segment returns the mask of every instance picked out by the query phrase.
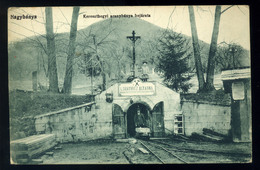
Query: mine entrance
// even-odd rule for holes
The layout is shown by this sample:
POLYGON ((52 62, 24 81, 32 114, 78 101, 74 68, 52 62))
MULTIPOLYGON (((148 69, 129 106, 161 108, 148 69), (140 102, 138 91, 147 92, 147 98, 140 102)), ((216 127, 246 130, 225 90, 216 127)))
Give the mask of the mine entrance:
POLYGON ((151 111, 150 107, 148 105, 141 103, 135 103, 130 106, 127 111, 128 112, 123 112, 122 108, 118 105, 117 104, 113 104, 112 118, 113 124, 113 132, 114 138, 118 138, 135 137, 136 133, 135 128, 137 127, 135 126, 142 127, 147 127, 150 129, 152 138, 153 137, 162 137, 165 135, 164 120, 164 115, 163 102, 162 102, 157 103, 151 111), (138 112, 143 115, 143 121, 140 122, 137 115, 138 112))
POLYGON ((151 118, 149 108, 145 105, 140 103, 136 103, 132 105, 131 105, 127 111, 127 136, 130 137, 134 137, 136 133, 135 130, 136 127, 147 127, 151 129, 152 126, 151 125, 150 116, 151 118), (138 117, 138 113, 139 111, 139 115, 138 117))

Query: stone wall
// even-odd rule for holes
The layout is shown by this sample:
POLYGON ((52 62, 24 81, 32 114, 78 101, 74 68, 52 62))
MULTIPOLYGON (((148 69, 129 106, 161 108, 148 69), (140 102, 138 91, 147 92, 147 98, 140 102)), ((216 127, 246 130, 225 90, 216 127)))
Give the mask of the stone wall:
POLYGON ((184 129, 185 135, 190 136, 193 132, 202 133, 202 128, 207 128, 219 133, 226 135, 228 135, 231 128, 231 108, 229 104, 222 104, 211 102, 203 102, 191 100, 182 100, 182 108, 184 119, 184 129))
POLYGON ((65 109, 62 110, 41 115, 35 117, 35 125, 37 133, 41 134, 42 133, 50 133, 55 134, 57 141, 61 142, 83 141, 105 137, 109 137, 112 132, 112 126, 111 115, 104 114, 104 112, 100 112, 95 103, 89 103, 65 109))
POLYGON ((128 108, 132 105, 129 100, 132 100, 134 105, 134 103, 143 103, 147 104, 150 108, 152 110, 157 103, 163 102, 164 108, 164 125, 166 130, 165 131, 166 134, 172 134, 174 130, 174 115, 179 114, 181 114, 180 95, 180 94, 172 90, 157 82, 154 82, 156 87, 155 95, 150 95, 144 96, 140 95, 134 96, 120 96, 118 93, 118 83, 117 83, 110 87, 105 91, 95 97, 96 105, 100 108, 99 112, 102 112, 107 114, 107 116, 110 116, 112 122, 112 104, 118 104, 122 109, 126 114, 128 108), (107 103, 105 94, 107 93, 113 93, 113 102, 111 103, 107 103))

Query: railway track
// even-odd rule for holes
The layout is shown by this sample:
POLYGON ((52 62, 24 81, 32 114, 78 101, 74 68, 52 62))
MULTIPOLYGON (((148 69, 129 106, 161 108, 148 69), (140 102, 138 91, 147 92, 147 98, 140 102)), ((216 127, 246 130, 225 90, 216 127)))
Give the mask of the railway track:
POLYGON ((140 143, 156 158, 159 162, 163 164, 170 163, 188 163, 188 162, 181 158, 170 150, 166 148, 154 143, 149 141, 139 140, 140 143), (174 158, 175 160, 172 159, 174 158))
POLYGON ((197 149, 193 149, 182 147, 177 147, 171 144, 161 141, 153 141, 153 143, 157 143, 162 144, 168 147, 167 148, 167 149, 172 151, 183 152, 192 152, 206 154, 215 154, 226 155, 239 156, 237 157, 242 156, 249 156, 251 155, 247 153, 233 152, 227 152, 219 151, 205 150, 197 149))
POLYGON ((212 162, 217 157, 223 157, 223 161, 230 160, 228 159, 233 159, 237 160, 239 159, 243 160, 246 158, 251 157, 251 155, 247 153, 235 152, 222 151, 208 150, 196 149, 177 146, 167 143, 168 142, 153 140, 154 141, 148 140, 138 139, 138 145, 135 145, 135 149, 141 146, 145 148, 150 153, 148 154, 143 154, 139 152, 139 156, 135 154, 127 156, 127 154, 123 153, 125 157, 130 164, 149 163, 156 163, 156 162, 164 164, 170 164, 174 163, 179 164, 184 164, 198 162, 212 162))

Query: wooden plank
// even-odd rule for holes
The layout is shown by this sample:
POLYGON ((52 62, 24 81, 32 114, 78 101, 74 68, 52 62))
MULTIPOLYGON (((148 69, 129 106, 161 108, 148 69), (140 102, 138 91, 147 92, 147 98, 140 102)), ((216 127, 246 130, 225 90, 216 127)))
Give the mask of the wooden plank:
POLYGON ((10 142, 13 143, 25 143, 35 139, 45 137, 53 134, 42 134, 40 135, 35 135, 20 139, 12 141, 10 142))
POLYGON ((150 140, 164 140, 169 139, 171 138, 150 138, 150 140))
POLYGON ((57 145, 56 139, 54 134, 45 134, 41 135, 36 135, 25 138, 27 139, 22 139, 14 141, 11 143, 10 148, 11 156, 14 161, 18 163, 21 162, 26 162, 22 160, 28 159, 32 159, 31 158, 44 152, 52 148, 57 145))
POLYGON ((38 115, 34 117, 35 119, 43 117, 51 116, 57 114, 58 114, 69 111, 76 109, 82 108, 88 106, 93 106, 91 105, 96 103, 95 102, 92 102, 84 104, 81 105, 68 108, 61 110, 48 113, 40 115, 38 115))
POLYGON ((39 147, 47 143, 54 141, 57 141, 54 139, 50 139, 50 140, 39 142, 33 145, 29 146, 28 145, 28 150, 31 150, 39 147))
POLYGON ((11 144, 14 143, 23 143, 29 140, 31 140, 35 138, 35 136, 38 136, 36 135, 32 135, 34 136, 30 136, 25 138, 15 140, 10 142, 11 144))
POLYGON ((25 155, 12 155, 12 159, 14 160, 23 159, 29 159, 29 157, 26 153, 25 155))
POLYGON ((49 142, 44 145, 42 145, 42 147, 37 148, 33 149, 28 152, 29 156, 33 156, 34 154, 39 152, 40 151, 44 152, 45 151, 46 151, 57 144, 56 141, 51 141, 53 142, 49 142))
POLYGON ((138 151, 139 149, 142 153, 146 154, 150 154, 149 153, 146 149, 142 148, 138 148, 138 151))
POLYGON ((33 157, 46 151, 54 147, 57 143, 55 142, 51 144, 38 149, 30 152, 29 155, 29 157, 33 157))
POLYGON ((14 143, 16 144, 11 144, 10 147, 11 150, 27 150, 28 148, 28 146, 22 143, 14 143))
POLYGON ((28 163, 29 159, 17 159, 17 163, 28 163))
POLYGON ((225 138, 227 137, 228 136, 214 131, 210 129, 204 128, 203 129, 203 134, 217 136, 224 138, 225 138))
POLYGON ((232 80, 239 79, 250 78, 250 68, 243 68, 245 69, 240 69, 226 70, 221 72, 221 79, 224 80, 232 80))
POLYGON ((193 132, 192 135, 193 138, 195 138, 208 141, 222 141, 222 138, 209 136, 208 135, 200 134, 193 132))
POLYGON ((32 159, 31 162, 33 163, 40 164, 38 163, 43 163, 43 160, 41 159, 32 159))
POLYGON ((33 143, 25 144, 27 143, 12 143, 10 147, 12 151, 13 150, 17 151, 20 150, 28 150, 35 147, 40 146, 46 142, 49 141, 55 140, 55 136, 53 134, 52 136, 48 136, 48 138, 42 138, 42 136, 38 139, 42 139, 37 141, 38 142, 34 141, 33 143))
POLYGON ((189 138, 181 134, 178 134, 177 136, 182 138, 186 140, 190 139, 189 138))
POLYGON ((57 144, 56 141, 52 141, 51 143, 49 142, 50 143, 46 143, 46 145, 42 145, 42 147, 32 150, 28 151, 21 151, 11 152, 11 157, 15 160, 19 159, 20 158, 30 158, 45 151, 50 149, 56 145, 57 144))
POLYGON ((14 151, 16 152, 11 152, 11 155, 28 155, 28 151, 14 151))
POLYGON ((53 156, 54 152, 47 152, 44 154, 51 156, 53 156))
POLYGON ((56 150, 62 149, 62 147, 61 146, 57 146, 53 148, 56 150))
POLYGON ((129 139, 116 139, 116 142, 120 142, 127 143, 129 142, 129 139))
POLYGON ((18 150, 28 149, 28 147, 36 142, 48 140, 51 138, 54 138, 54 134, 49 134, 51 135, 38 135, 40 136, 35 135, 31 137, 31 136, 24 139, 12 141, 10 144, 11 149, 18 150), (32 140, 30 141, 27 140, 32 140))
POLYGON ((54 137, 54 134, 48 134, 50 135, 41 136, 38 138, 36 138, 30 141, 28 141, 24 144, 30 145, 36 143, 40 141, 49 140, 49 139, 54 137))

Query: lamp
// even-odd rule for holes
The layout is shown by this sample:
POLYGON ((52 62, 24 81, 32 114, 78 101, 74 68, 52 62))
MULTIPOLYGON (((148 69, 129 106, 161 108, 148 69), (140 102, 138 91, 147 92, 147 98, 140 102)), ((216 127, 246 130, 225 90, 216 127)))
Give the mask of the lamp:
POLYGON ((111 103, 112 103, 113 99, 113 93, 107 93, 105 94, 106 96, 106 102, 111 103))

